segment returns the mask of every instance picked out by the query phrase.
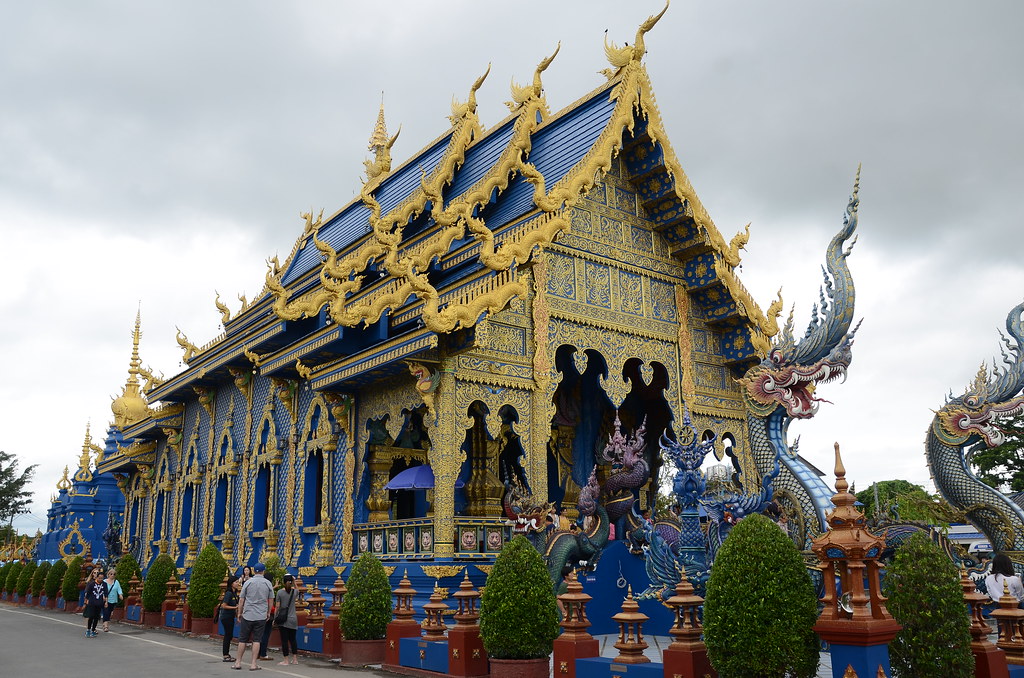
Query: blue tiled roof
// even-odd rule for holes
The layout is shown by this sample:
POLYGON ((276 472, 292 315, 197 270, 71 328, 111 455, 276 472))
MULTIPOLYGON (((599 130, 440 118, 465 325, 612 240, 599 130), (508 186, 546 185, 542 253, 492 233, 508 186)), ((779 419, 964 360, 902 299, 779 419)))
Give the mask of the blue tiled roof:
MULTIPOLYGON (((531 137, 532 149, 528 158, 545 177, 546 186, 549 190, 559 181, 586 155, 608 123, 616 102, 609 99, 607 90, 600 90, 589 100, 546 123, 531 137)), ((515 121, 513 117, 468 149, 464 163, 456 172, 447 194, 449 200, 460 195, 486 176, 511 140, 515 121)), ((382 214, 386 214, 407 199, 420 185, 421 167, 429 175, 438 165, 449 143, 449 135, 445 135, 417 157, 406 163, 374 192, 375 199, 380 203, 382 214)), ((369 211, 360 201, 355 201, 319 229, 318 237, 337 250, 345 248, 367 232, 369 211)), ((533 186, 518 176, 486 216, 492 229, 503 225, 528 212, 533 206, 533 186)), ((308 245, 295 256, 283 278, 283 284, 289 285, 321 262, 319 250, 308 245)))

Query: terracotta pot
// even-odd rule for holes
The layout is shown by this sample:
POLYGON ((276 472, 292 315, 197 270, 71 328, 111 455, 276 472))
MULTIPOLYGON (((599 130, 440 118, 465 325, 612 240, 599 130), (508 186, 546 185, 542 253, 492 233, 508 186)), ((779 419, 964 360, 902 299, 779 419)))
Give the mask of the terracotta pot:
POLYGON ((385 656, 386 639, 370 640, 341 640, 341 663, 348 666, 363 666, 373 664, 382 664, 385 656))
POLYGON ((549 658, 529 659, 498 659, 489 657, 491 678, 547 678, 549 674, 549 658))
POLYGON ((164 615, 162 611, 154 612, 144 611, 143 616, 143 625, 151 627, 159 627, 163 626, 164 620, 164 615))
POLYGON ((216 628, 216 619, 212 617, 208 618, 192 618, 190 631, 194 635, 205 635, 209 636, 213 635, 216 628))
POLYGON ((51 598, 47 600, 46 608, 49 609, 56 609, 57 601, 56 599, 52 598, 51 598))

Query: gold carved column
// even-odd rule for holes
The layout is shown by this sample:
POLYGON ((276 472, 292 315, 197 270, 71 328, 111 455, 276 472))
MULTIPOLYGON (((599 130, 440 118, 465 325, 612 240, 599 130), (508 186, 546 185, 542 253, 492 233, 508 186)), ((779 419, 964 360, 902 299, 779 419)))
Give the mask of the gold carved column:
POLYGON ((431 428, 431 447, 428 456, 435 478, 435 485, 433 502, 434 556, 441 558, 454 556, 455 536, 454 517, 454 487, 461 465, 461 446, 465 436, 463 431, 457 429, 465 419, 465 412, 456 412, 456 395, 457 381, 455 377, 456 358, 445 358, 438 373, 439 383, 435 393, 434 424, 431 428))

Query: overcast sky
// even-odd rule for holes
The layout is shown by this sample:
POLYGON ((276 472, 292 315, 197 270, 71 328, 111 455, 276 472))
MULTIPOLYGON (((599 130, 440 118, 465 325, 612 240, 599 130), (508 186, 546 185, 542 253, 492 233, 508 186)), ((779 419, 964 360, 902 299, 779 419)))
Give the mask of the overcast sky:
MULTIPOLYGON (((302 2, 0 2, 0 348, 5 358, 0 383, 0 448, 38 465, 34 514, 15 523, 24 531, 38 528, 64 464, 75 470, 87 421, 100 440, 111 419, 109 404, 126 380, 134 315, 142 304, 142 360, 167 377, 181 370, 176 324, 199 346, 220 333, 214 290, 234 309, 262 289, 266 256, 287 256, 302 228, 300 210, 334 212, 355 197, 382 91, 390 129, 403 131, 392 153, 399 164, 445 130, 452 97, 462 98, 490 61, 493 70, 479 94, 481 119, 489 127, 505 115, 511 78, 523 83, 560 40, 561 52, 543 77, 547 99, 556 111, 603 82, 603 32, 619 43, 632 40, 639 22, 662 8, 659 2, 302 2)), ((863 318, 848 381, 818 389, 829 400, 814 421, 793 424, 803 455, 830 472, 832 441, 841 442, 849 478, 862 488, 876 480, 904 478, 930 487, 922 443, 933 413, 951 388, 958 393, 998 350, 996 330, 1024 295, 1019 198, 1024 181, 1024 40, 1024 5, 1018 2, 830 2, 677 0, 647 39, 647 63, 673 149, 725 238, 752 222, 741 278, 765 309, 780 285, 802 328, 815 301, 825 247, 841 223, 857 164, 863 162, 860 237, 850 261, 858 292, 856 315, 863 318)))

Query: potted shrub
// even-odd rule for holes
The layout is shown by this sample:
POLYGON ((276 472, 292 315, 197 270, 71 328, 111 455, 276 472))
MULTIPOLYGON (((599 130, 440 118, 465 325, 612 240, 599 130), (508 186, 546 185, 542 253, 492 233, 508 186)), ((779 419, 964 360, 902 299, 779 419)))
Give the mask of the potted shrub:
POLYGON ((19 597, 19 601, 23 604, 30 604, 33 592, 32 587, 32 583, 35 573, 38 568, 37 563, 33 562, 28 562, 22 569, 18 579, 17 590, 19 597))
POLYGON ((44 586, 44 591, 47 597, 47 607, 50 609, 55 609, 57 604, 57 600, 60 594, 63 579, 67 570, 67 565, 62 558, 55 562, 47 574, 44 586))
POLYGON ((144 581, 142 593, 142 606, 144 610, 144 623, 148 626, 162 626, 164 621, 161 617, 161 606, 167 594, 167 583, 175 569, 174 561, 166 554, 160 554, 149 568, 144 581))
POLYGON ((6 584, 7 578, 15 563, 11 560, 0 567, 0 592, 2 592, 4 601, 9 601, 12 599, 12 595, 8 592, 6 584))
POLYGON ((819 643, 813 628, 818 616, 818 600, 802 558, 789 537, 773 522, 763 515, 755 514, 745 518, 734 527, 718 552, 708 581, 704 609, 704 636, 710 662, 720 675, 732 678, 758 678, 769 677, 812 678, 816 675, 819 662, 819 643))
POLYGON ((348 591, 343 599, 339 619, 339 624, 344 635, 342 643, 342 658, 346 665, 381 664, 384 658, 386 628, 391 619, 391 592, 387 574, 379 560, 368 552, 364 552, 354 564, 347 585, 348 591))
POLYGON ((18 595, 18 583, 21 572, 24 568, 23 564, 19 562, 15 562, 8 574, 6 580, 6 587, 9 602, 19 602, 20 598, 18 595))
POLYGON ((491 663, 491 675, 496 678, 507 676, 534 676, 544 678, 549 675, 549 656, 559 631, 557 602, 547 569, 540 554, 523 535, 519 535, 504 546, 487 578, 480 609, 480 632, 482 641, 491 663))
POLYGON ((120 620, 124 618, 125 610, 125 605, 128 598, 130 587, 130 582, 133 577, 137 576, 141 577, 140 569, 137 561, 130 553, 126 553, 116 562, 117 576, 117 580, 120 585, 123 597, 121 601, 113 611, 112 615, 112 619, 120 620))
POLYGON ((970 622, 964 603, 959 574, 955 565, 924 532, 916 532, 897 549, 893 563, 887 567, 883 584, 883 592, 888 598, 887 607, 903 628, 889 645, 890 660, 893 676, 908 678, 969 678, 974 675, 975 665, 971 649, 970 622))
POLYGON ((80 556, 76 556, 67 564, 61 584, 61 590, 64 601, 64 608, 65 612, 74 612, 78 609, 80 589, 78 587, 81 574, 81 569, 85 560, 80 556))
POLYGON ((217 547, 212 543, 207 543, 194 562, 187 598, 192 617, 191 632, 196 635, 211 635, 215 631, 216 625, 213 613, 220 596, 220 585, 227 570, 227 564, 217 547))
POLYGON ((44 561, 38 565, 32 579, 30 587, 34 597, 34 603, 41 606, 45 593, 45 580, 51 567, 49 562, 44 561))

